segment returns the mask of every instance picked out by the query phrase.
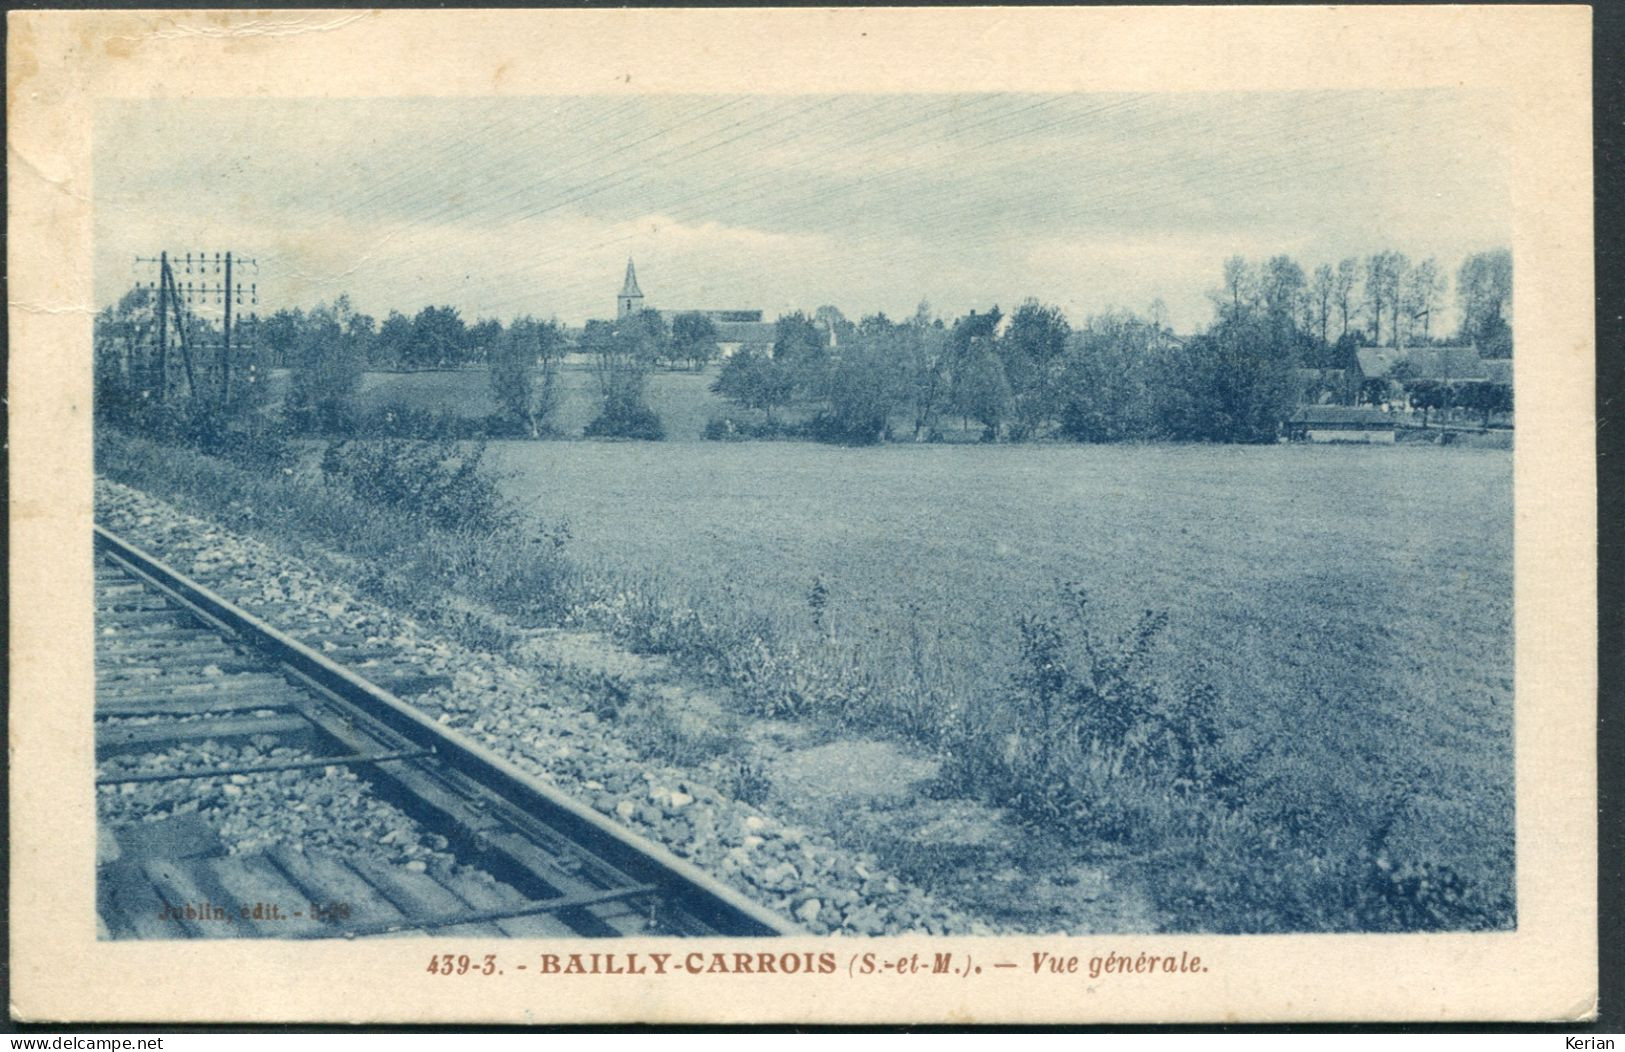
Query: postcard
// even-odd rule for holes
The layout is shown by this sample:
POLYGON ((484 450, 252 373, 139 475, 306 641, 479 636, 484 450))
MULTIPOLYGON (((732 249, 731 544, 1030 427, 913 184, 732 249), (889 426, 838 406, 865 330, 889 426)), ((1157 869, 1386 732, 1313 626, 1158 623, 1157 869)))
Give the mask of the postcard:
POLYGON ((1589 8, 1483 7, 17 12, 9 14, 12 1015, 31 1022, 896 1023, 1585 1020, 1596 1014, 1596 608, 1589 8))

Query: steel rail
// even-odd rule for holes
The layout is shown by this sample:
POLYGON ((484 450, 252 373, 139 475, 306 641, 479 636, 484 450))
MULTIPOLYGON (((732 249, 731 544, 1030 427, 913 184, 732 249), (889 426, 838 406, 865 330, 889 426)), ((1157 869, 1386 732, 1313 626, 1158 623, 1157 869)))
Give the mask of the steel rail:
POLYGON ((613 823, 458 732, 442 726, 386 690, 370 682, 238 606, 149 553, 97 524, 94 528, 95 549, 240 644, 252 647, 331 697, 340 700, 422 750, 433 752, 435 763, 456 772, 523 812, 655 894, 663 901, 698 919, 718 936, 772 936, 803 934, 794 924, 739 894, 664 848, 613 823))

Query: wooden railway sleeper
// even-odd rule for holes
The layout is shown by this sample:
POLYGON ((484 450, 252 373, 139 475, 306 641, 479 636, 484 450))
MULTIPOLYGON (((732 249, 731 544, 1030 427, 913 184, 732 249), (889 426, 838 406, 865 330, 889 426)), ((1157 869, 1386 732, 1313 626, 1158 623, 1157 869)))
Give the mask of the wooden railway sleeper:
MULTIPOLYGON (((372 768, 370 778, 381 797, 456 844, 458 856, 479 865, 530 898, 540 899, 634 885, 636 881, 603 864, 601 883, 586 883, 578 873, 535 845, 536 838, 525 834, 520 811, 473 779, 442 766, 416 762, 397 769, 372 768)), ((297 709, 315 729, 343 747, 359 753, 377 748, 401 750, 412 746, 410 740, 344 701, 298 669, 283 665, 289 676, 307 686, 312 698, 297 709)), ((617 918, 573 915, 592 907, 577 907, 566 920, 585 933, 607 935, 636 933, 617 918)), ((568 844, 569 856, 576 856, 582 849, 568 844)))
POLYGON ((409 918, 397 921, 385 921, 338 930, 301 933, 295 938, 352 938, 408 931, 428 930, 519 918, 544 913, 561 913, 650 894, 659 890, 653 885, 636 885, 628 887, 561 896, 498 909, 462 911, 437 918, 409 918))
POLYGON ((327 766, 351 766, 421 758, 433 755, 433 749, 413 749, 403 751, 332 756, 300 760, 241 765, 219 768, 191 768, 178 771, 124 775, 114 775, 97 778, 96 785, 126 784, 228 777, 234 775, 277 772, 327 766))

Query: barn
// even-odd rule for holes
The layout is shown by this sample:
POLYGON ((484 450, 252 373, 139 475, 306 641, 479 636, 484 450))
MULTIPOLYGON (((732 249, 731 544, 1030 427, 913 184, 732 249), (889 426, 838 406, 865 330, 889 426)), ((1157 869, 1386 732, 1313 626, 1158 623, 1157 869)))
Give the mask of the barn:
POLYGON ((1287 433, 1290 440, 1326 443, 1391 444, 1396 440, 1397 425, 1394 416, 1373 408, 1325 405, 1300 407, 1288 421, 1287 433))

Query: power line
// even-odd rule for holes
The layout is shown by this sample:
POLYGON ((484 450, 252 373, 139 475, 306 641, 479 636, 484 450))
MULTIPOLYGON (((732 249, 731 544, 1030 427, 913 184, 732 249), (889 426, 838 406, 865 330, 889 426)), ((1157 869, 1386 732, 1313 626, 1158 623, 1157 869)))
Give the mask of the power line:
POLYGON ((195 305, 207 305, 211 296, 222 309, 223 319, 220 344, 217 349, 217 366, 220 377, 220 402, 229 401, 233 330, 232 307, 258 304, 257 279, 245 284, 234 276, 234 264, 258 267, 257 259, 234 257, 232 252, 215 252, 211 261, 208 252, 172 254, 165 250, 155 257, 136 257, 135 264, 157 264, 158 280, 145 286, 156 293, 156 328, 157 346, 154 385, 160 402, 167 400, 169 383, 167 353, 172 319, 183 364, 189 400, 201 396, 196 362, 193 355, 195 332, 189 320, 196 316, 195 305), (183 285, 174 268, 183 266, 187 279, 183 285), (212 285, 207 279, 212 270, 214 277, 212 285))

